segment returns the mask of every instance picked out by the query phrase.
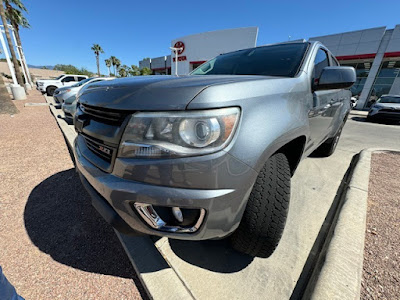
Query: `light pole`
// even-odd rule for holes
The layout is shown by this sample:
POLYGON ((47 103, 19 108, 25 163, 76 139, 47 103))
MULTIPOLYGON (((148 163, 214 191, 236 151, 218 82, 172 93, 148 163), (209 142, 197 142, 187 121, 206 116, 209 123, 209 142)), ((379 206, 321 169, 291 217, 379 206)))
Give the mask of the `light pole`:
POLYGON ((169 48, 175 52, 175 75, 178 76, 178 51, 182 51, 184 49, 182 48, 171 47, 169 48))

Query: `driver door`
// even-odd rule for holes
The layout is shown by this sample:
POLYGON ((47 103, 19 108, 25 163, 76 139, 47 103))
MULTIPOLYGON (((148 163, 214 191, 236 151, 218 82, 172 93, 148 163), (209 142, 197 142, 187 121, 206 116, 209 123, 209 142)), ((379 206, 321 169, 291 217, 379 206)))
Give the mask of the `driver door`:
POLYGON ((322 143, 329 133, 329 129, 334 116, 333 106, 338 100, 338 90, 324 90, 314 91, 313 87, 318 84, 321 73, 325 67, 330 66, 329 55, 325 49, 319 47, 314 62, 314 68, 312 74, 312 81, 311 85, 312 91, 312 107, 308 113, 310 129, 310 138, 311 146, 315 147, 322 143))

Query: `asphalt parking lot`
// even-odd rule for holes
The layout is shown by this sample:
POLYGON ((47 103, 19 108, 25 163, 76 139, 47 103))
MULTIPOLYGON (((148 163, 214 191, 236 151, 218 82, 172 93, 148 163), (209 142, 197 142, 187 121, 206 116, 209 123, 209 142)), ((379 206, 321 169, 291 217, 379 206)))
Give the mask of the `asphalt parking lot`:
POLYGON ((193 242, 163 239, 153 240, 149 238, 120 237, 130 258, 146 284, 147 288, 155 299, 160 298, 166 293, 179 297, 189 296, 198 299, 221 298, 247 298, 262 299, 266 293, 273 299, 286 299, 291 297, 316 238, 339 187, 341 181, 353 156, 363 149, 374 147, 385 149, 400 149, 399 126, 366 122, 365 114, 355 113, 350 115, 335 154, 328 158, 308 158, 301 163, 292 181, 292 195, 287 223, 282 240, 273 255, 267 259, 251 258, 237 253, 230 249, 224 241, 193 242), (149 253, 157 254, 157 250, 161 256, 149 255, 149 253))

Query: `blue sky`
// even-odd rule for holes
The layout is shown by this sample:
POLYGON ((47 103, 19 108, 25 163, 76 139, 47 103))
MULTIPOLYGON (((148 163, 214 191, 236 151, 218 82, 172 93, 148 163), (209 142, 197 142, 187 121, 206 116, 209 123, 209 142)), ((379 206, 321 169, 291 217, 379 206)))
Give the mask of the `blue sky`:
POLYGON ((251 26, 259 26, 258 45, 287 40, 289 35, 294 39, 342 32, 381 26, 392 28, 400 21, 398 16, 400 9, 400 1, 343 1, 339 0, 333 1, 216 1, 141 1, 115 0, 111 1, 95 0, 66 1, 42 0, 29 1, 24 0, 29 11, 27 17, 31 25, 31 30, 21 29, 21 36, 26 57, 29 64, 37 65, 72 64, 78 67, 85 67, 92 71, 96 70, 95 57, 90 48, 93 43, 99 43, 105 51, 101 56, 101 72, 107 73, 103 60, 114 54, 126 65, 137 64, 143 57, 155 57, 168 54, 171 40, 186 35, 215 30, 251 26))

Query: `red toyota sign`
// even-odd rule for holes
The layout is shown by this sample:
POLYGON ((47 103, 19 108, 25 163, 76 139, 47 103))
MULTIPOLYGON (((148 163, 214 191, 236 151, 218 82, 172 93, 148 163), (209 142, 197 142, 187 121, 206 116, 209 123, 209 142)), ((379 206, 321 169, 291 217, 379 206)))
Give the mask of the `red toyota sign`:
POLYGON ((181 50, 178 50, 178 55, 180 55, 184 52, 185 48, 185 44, 181 41, 179 41, 175 43, 174 48, 181 48, 181 50))

